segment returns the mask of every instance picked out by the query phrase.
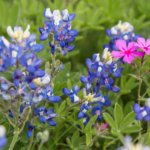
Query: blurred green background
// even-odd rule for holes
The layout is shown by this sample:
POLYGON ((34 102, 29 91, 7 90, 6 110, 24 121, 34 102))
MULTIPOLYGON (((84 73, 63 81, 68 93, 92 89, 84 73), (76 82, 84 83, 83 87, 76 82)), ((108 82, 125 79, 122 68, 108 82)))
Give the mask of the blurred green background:
MULTIPOLYGON (((0 36, 3 35, 9 39, 6 32, 7 25, 16 26, 22 26, 24 30, 29 23, 31 27, 30 32, 36 34, 37 38, 37 43, 41 43, 45 45, 44 50, 38 54, 39 58, 44 58, 45 62, 51 60, 50 49, 47 41, 42 42, 39 40, 40 34, 38 28, 44 26, 44 20, 43 13, 46 8, 50 7, 51 10, 57 9, 62 10, 66 8, 71 13, 75 12, 76 16, 72 23, 72 29, 78 30, 79 34, 74 43, 75 47, 74 52, 68 53, 66 57, 60 55, 59 53, 57 56, 64 64, 70 61, 72 65, 66 64, 65 70, 57 77, 55 81, 56 85, 54 88, 55 95, 63 95, 61 91, 62 87, 66 87, 70 88, 77 83, 81 86, 81 83, 78 82, 81 75, 86 75, 87 71, 85 66, 85 62, 86 58, 92 58, 93 53, 103 53, 103 44, 108 44, 110 38, 106 35, 105 30, 117 24, 120 20, 129 22, 133 25, 135 30, 135 34, 141 34, 145 38, 150 38, 150 4, 150 0, 82 0, 0 0, 0 36), (68 77, 64 80, 66 73, 68 77), (69 78, 67 73, 71 76, 69 78), (71 68, 71 74, 70 71, 70 66, 71 68)), ((131 76, 129 80, 129 76, 126 74, 136 74, 136 70, 127 64, 124 67, 123 74, 121 80, 115 80, 115 85, 121 88, 120 94, 114 94, 110 92, 109 97, 113 103, 118 102, 122 107, 126 113, 131 112, 132 108, 126 105, 129 100, 132 105, 137 100, 137 96, 138 82, 131 76)), ((53 148, 54 150, 62 148, 66 150, 74 149, 68 144, 69 139, 72 135, 77 129, 76 125, 70 127, 70 122, 66 120, 60 115, 57 120, 58 125, 56 129, 49 127, 40 126, 38 130, 43 130, 43 128, 48 128, 52 131, 51 135, 51 142, 47 144, 48 146, 55 141, 53 148), (63 145, 62 143, 66 143, 70 146, 63 145), (63 132, 69 129, 67 134, 63 132), (57 138, 61 135, 61 139, 57 138), (64 123, 64 126, 61 125, 64 123)), ((100 138, 94 144, 92 149, 105 149, 105 140, 100 138)), ((148 77, 144 81, 142 86, 142 90, 141 94, 145 92, 146 88, 150 86, 149 82, 150 78, 148 77)), ((24 134, 21 141, 25 144, 29 141, 26 137, 26 134, 24 134)), ((71 117, 77 119, 77 114, 80 109, 76 109, 71 117)), ((55 105, 55 110, 58 110, 58 108, 63 107, 63 101, 61 104, 55 105)), ((115 147, 107 147, 111 150, 116 148, 120 143, 113 146, 115 147)), ((108 111, 113 115, 113 107, 110 107, 108 111)), ((82 144, 85 143, 85 137, 82 136, 82 144)), ((150 67, 148 65, 143 68, 146 70, 150 67)), ((78 149, 85 149, 85 145, 81 148, 78 149)), ((67 99, 67 104, 71 100, 67 99)), ((61 99, 65 100, 65 96, 61 99)), ((85 134, 80 133, 80 136, 85 134)), ((72 122, 76 122, 73 119, 72 122)), ((147 95, 150 96, 150 93, 147 95)))

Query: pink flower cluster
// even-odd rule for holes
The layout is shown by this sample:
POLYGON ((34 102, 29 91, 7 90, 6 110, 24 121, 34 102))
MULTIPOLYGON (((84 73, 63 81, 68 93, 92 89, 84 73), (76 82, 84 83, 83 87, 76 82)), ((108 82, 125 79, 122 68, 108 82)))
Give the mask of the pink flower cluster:
POLYGON ((135 58, 136 57, 144 57, 145 53, 148 55, 150 55, 150 40, 149 38, 146 42, 144 38, 140 37, 137 40, 138 43, 133 42, 129 42, 127 46, 126 43, 126 41, 122 39, 120 39, 116 41, 116 45, 120 51, 112 51, 111 55, 113 56, 111 57, 119 58, 123 57, 123 61, 124 61, 130 64, 135 58), (144 52, 142 51, 137 51, 137 49, 139 49, 140 47, 143 51, 144 50, 144 52))

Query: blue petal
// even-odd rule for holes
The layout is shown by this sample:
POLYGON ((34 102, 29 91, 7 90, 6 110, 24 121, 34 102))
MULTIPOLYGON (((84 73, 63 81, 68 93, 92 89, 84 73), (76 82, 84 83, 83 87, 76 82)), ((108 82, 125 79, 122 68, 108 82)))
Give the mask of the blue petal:
POLYGON ((16 87, 20 86, 19 85, 19 80, 17 79, 16 78, 13 82, 16 87))
POLYGON ((50 102, 57 103, 61 100, 61 97, 57 96, 50 96, 48 99, 50 102))
POLYGON ((91 68, 92 63, 91 59, 87 58, 86 61, 86 66, 89 68, 91 68))
POLYGON ((135 118, 137 120, 142 120, 143 118, 143 117, 142 113, 138 113, 135 118))
POLYGON ((35 71, 34 75, 37 77, 42 77, 46 74, 45 73, 43 70, 39 69, 36 71, 35 71))
POLYGON ((37 52, 40 52, 44 47, 44 45, 42 44, 36 44, 30 47, 31 51, 39 53, 37 52))
POLYGON ((136 102, 133 107, 133 111, 136 113, 139 113, 141 108, 136 102))
POLYGON ((66 38, 65 43, 70 43, 74 41, 76 39, 73 37, 67 39, 66 38))
POLYGON ((62 48, 64 48, 65 44, 66 43, 62 40, 60 40, 59 43, 62 48))
POLYGON ((30 66, 26 66, 28 67, 26 68, 29 73, 34 74, 35 70, 35 68, 33 66, 29 65, 30 66))
POLYGON ((111 106, 111 101, 107 100, 106 100, 104 104, 104 106, 108 107, 111 106))
POLYGON ((39 118, 40 121, 45 124, 45 117, 42 115, 40 115, 39 118))
POLYGON ((0 149, 4 147, 7 143, 7 138, 3 137, 0 137, 0 149))
POLYGON ((65 47, 67 48, 65 49, 69 52, 73 51, 75 47, 73 44, 72 46, 65 47))
POLYGON ((106 29, 106 33, 108 36, 112 36, 111 31, 110 29, 106 29))
POLYGON ((49 33, 45 32, 41 34, 40 39, 42 41, 46 40, 48 38, 48 34, 49 33))
POLYGON ((66 89, 68 88, 63 88, 62 91, 65 95, 70 96, 70 90, 66 89))
POLYGON ((74 36, 73 37, 78 35, 78 31, 71 29, 68 33, 70 36, 74 36))
POLYGON ((34 90, 36 89, 36 87, 35 83, 31 82, 27 84, 30 86, 28 87, 34 90))
POLYGON ((78 119, 80 119, 84 117, 84 113, 82 112, 81 111, 78 115, 78 119))
POLYGON ((82 76, 81 75, 80 80, 82 83, 87 83, 88 82, 88 78, 86 76, 82 76))
POLYGON ((121 77, 121 73, 119 71, 115 71, 113 74, 114 77, 119 78, 121 77))
POLYGON ((51 126, 56 126, 56 122, 52 120, 47 120, 47 123, 51 126))
POLYGON ((112 92, 117 93, 121 90, 120 89, 116 87, 113 87, 112 92))
POLYGON ((72 21, 75 17, 75 13, 73 13, 69 15, 69 21, 72 21))
POLYGON ((30 138, 32 135, 32 130, 28 130, 27 133, 28 138, 30 138))

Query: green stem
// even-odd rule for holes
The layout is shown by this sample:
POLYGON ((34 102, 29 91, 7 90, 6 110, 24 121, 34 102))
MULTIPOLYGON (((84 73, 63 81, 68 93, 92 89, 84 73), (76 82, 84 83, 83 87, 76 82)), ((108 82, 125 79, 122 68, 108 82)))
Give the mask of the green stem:
POLYGON ((9 150, 13 150, 14 147, 17 141, 19 133, 17 130, 15 133, 14 131, 14 134, 13 139, 9 148, 9 150))
MULTIPOLYGON (((26 150, 31 150, 31 148, 33 141, 34 133, 34 129, 32 132, 32 137, 31 135, 29 146, 28 144, 28 149, 26 150)), ((33 126, 34 122, 34 111, 35 105, 34 103, 32 113, 31 123, 33 126)))
POLYGON ((40 145, 38 149, 38 150, 42 150, 42 145, 43 147, 44 142, 41 141, 40 145))
POLYGON ((17 113, 15 117, 15 126, 13 139, 9 148, 9 150, 13 150, 14 147, 17 141, 19 133, 18 120, 19 120, 20 108, 20 100, 18 96, 17 105, 17 113))
MULTIPOLYGON (((139 82, 138 95, 138 99, 140 99, 140 96, 141 98, 140 94, 141 88, 142 80, 141 78, 139 82)), ((138 102, 138 104, 140 104, 140 100, 138 102)))
POLYGON ((150 86, 142 96, 141 99, 144 98, 145 95, 149 92, 150 88, 150 86))
POLYGON ((96 135, 89 144, 86 149, 86 150, 90 150, 89 149, 92 143, 94 143, 94 142, 97 138, 99 136, 96 135))
POLYGON ((147 145, 150 146, 150 124, 148 123, 147 136, 147 145))
POLYGON ((33 141, 34 133, 34 129, 32 132, 32 136, 31 136, 29 145, 27 150, 31 150, 31 148, 33 141))

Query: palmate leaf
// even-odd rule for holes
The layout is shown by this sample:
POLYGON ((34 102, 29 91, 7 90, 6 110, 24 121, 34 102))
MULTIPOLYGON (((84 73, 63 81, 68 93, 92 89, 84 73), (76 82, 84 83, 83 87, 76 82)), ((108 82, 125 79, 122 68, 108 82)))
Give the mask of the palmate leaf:
POLYGON ((111 114, 105 113, 103 113, 103 116, 106 122, 108 122, 110 126, 116 128, 116 125, 113 119, 110 115, 111 114))
POLYGON ((123 115, 122 109, 119 104, 116 103, 114 111, 115 122, 117 129, 119 129, 122 121, 123 115))
POLYGON ((135 114, 136 113, 132 112, 128 114, 124 119, 121 125, 120 130, 123 130, 124 129, 131 124, 132 124, 135 119, 135 114))

